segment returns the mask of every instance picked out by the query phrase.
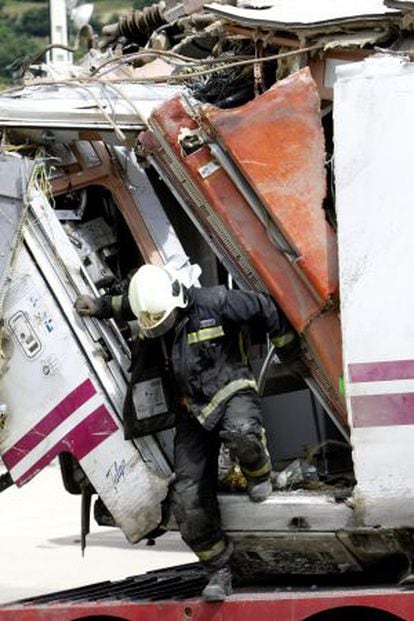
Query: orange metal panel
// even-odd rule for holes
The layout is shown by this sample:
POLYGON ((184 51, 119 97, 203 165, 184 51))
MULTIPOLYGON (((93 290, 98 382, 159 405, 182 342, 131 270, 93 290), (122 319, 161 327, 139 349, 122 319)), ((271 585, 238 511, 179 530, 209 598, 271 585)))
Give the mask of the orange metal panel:
MULTIPOLYGON (((208 146, 203 146, 189 155, 183 155, 178 141, 178 137, 183 127, 198 127, 194 122, 190 123, 188 113, 180 99, 177 98, 160 107, 152 116, 152 123, 157 125, 181 162, 186 172, 190 174, 191 180, 223 224, 228 233, 235 239, 237 244, 248 258, 256 271, 269 288, 298 331, 302 332, 309 321, 320 312, 322 305, 315 300, 304 283, 297 275, 293 266, 271 241, 265 229, 238 190, 222 168, 217 168, 210 176, 202 177, 200 173, 204 166, 213 160, 208 146)), ((205 221, 204 226, 210 229, 209 223, 205 221)), ((215 230, 210 231, 215 236, 215 230)))
POLYGON ((298 265, 305 277, 323 299, 327 300, 338 287, 337 251, 335 234, 326 220, 322 206, 326 189, 324 137, 320 119, 320 102, 316 86, 307 67, 281 81, 261 96, 241 107, 229 110, 222 110, 210 107, 201 112, 207 123, 207 128, 230 154, 240 171, 266 207, 277 227, 299 253, 298 265))
MULTIPOLYGON (((325 303, 306 282, 297 265, 291 263, 271 240, 265 228, 222 167, 212 166, 210 174, 204 174, 207 164, 214 164, 209 147, 205 144, 186 156, 179 145, 179 136, 183 127, 194 129, 198 127, 195 118, 191 117, 186 106, 178 97, 162 106, 152 114, 151 123, 164 150, 164 164, 169 167, 170 178, 177 177, 177 164, 189 181, 176 183, 176 190, 186 197, 190 196, 197 216, 200 222, 200 216, 197 205, 202 198, 222 224, 222 228, 234 241, 285 313, 294 327, 306 340, 312 355, 312 371, 342 423, 346 423, 346 415, 342 398, 338 393, 339 377, 342 372, 340 327, 336 311, 326 311, 325 303)), ((323 239, 319 240, 320 230, 314 231, 315 240, 309 239, 309 246, 321 247, 320 254, 327 258, 327 236, 323 234, 326 229, 321 226, 323 239)), ((212 237, 220 236, 205 213, 201 217, 202 223, 212 237)), ((328 271, 325 267, 325 282, 329 282, 327 275, 328 271)), ((328 287, 325 286, 325 299, 328 295, 328 287)), ((335 288, 335 279, 330 285, 335 288)), ((258 135, 256 143, 262 139, 258 135)), ((315 250, 312 257, 318 256, 315 250)))

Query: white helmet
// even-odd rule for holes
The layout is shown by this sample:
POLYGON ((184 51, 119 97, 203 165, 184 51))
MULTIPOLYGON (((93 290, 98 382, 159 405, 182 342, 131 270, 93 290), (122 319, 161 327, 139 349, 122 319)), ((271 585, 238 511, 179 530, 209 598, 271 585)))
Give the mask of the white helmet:
POLYGON ((175 323, 177 308, 185 308, 187 304, 185 291, 182 284, 171 270, 153 265, 143 265, 137 271, 130 281, 128 296, 130 307, 137 318, 139 326, 146 337, 153 338, 166 333, 175 323))

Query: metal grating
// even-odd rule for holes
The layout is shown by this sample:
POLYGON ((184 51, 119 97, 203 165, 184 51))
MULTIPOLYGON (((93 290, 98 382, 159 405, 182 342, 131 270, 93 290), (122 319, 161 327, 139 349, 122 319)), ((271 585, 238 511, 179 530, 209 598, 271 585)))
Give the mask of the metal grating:
POLYGON ((142 575, 129 577, 119 581, 106 581, 25 599, 9 604, 15 606, 16 604, 25 606, 68 603, 72 604, 90 602, 96 602, 120 600, 125 601, 140 601, 181 600, 199 596, 202 590, 207 583, 207 574, 201 565, 195 563, 171 568, 152 571, 142 575))

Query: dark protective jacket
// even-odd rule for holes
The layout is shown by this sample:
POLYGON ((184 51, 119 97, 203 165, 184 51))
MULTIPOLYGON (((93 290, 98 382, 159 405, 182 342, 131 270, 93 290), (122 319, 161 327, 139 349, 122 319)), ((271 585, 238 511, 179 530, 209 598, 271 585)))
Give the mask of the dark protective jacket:
MULTIPOLYGON (((242 325, 247 325, 256 332, 268 333, 271 338, 278 337, 283 340, 283 335, 292 334, 285 318, 278 310, 271 297, 265 294, 236 290, 228 290, 223 286, 192 288, 188 291, 189 305, 179 313, 175 326, 165 336, 154 339, 137 339, 133 349, 131 371, 131 386, 127 395, 124 414, 127 437, 152 433, 156 430, 148 419, 137 424, 132 424, 132 415, 129 409, 133 409, 132 386, 155 375, 162 375, 166 386, 173 389, 169 409, 176 410, 183 406, 208 430, 212 429, 219 419, 225 403, 237 392, 257 389, 253 373, 243 357, 240 345, 240 331, 242 325)), ((102 297, 100 317, 113 315, 115 310, 126 319, 133 318, 125 294, 121 299, 102 297)), ((158 414, 158 421, 163 417, 158 414)))

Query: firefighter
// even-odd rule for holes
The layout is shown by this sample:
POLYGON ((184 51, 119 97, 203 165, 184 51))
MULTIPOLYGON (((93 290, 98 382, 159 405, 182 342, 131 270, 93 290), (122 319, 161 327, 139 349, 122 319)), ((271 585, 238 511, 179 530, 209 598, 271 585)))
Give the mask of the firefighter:
POLYGON ((125 437, 134 437, 134 425, 144 424, 141 433, 153 433, 163 427, 152 427, 148 420, 138 421, 133 416, 132 386, 141 380, 150 367, 161 365, 166 383, 173 391, 166 409, 175 413, 174 480, 172 494, 172 508, 183 539, 196 554, 209 573, 210 579, 203 592, 205 601, 222 601, 232 591, 230 561, 233 548, 222 529, 217 498, 218 460, 220 444, 224 443, 236 458, 247 481, 247 492, 252 502, 262 502, 270 495, 272 488, 270 479, 271 467, 262 421, 261 407, 254 375, 240 354, 240 330, 242 325, 264 328, 273 340, 280 358, 285 361, 297 359, 298 339, 268 295, 236 290, 228 290, 222 286, 185 288, 175 274, 166 269, 151 265, 141 266, 131 280, 127 294, 113 297, 105 296, 96 299, 83 295, 76 300, 75 307, 80 315, 107 318, 137 319, 140 332, 132 350, 131 381, 124 407, 125 437))

